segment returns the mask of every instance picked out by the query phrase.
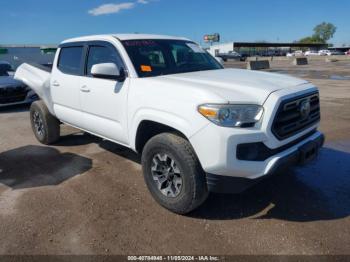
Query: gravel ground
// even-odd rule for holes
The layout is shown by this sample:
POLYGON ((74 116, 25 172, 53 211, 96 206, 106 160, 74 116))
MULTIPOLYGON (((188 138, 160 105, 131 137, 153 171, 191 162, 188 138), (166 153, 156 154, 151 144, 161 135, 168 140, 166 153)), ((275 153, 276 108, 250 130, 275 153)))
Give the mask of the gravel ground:
MULTIPOLYGON (((307 66, 295 67, 287 61, 274 61, 270 71, 302 77, 310 80, 320 88, 322 112, 321 130, 327 135, 327 141, 318 161, 304 168, 299 168, 270 179, 239 195, 227 195, 211 194, 207 202, 199 209, 187 216, 175 215, 157 205, 148 192, 144 183, 139 162, 139 156, 125 148, 82 133, 67 126, 63 126, 61 142, 51 148, 38 144, 31 131, 27 107, 12 107, 0 110, 0 254, 199 254, 350 254, 350 80, 345 79, 350 75, 350 60, 331 63, 316 60, 307 66)), ((228 63, 227 67, 244 67, 243 63, 228 63)))

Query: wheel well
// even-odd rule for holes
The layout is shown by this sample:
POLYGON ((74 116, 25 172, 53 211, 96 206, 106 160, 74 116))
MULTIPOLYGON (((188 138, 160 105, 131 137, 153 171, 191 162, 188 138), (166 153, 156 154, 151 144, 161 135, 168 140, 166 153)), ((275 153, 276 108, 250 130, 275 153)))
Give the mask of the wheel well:
POLYGON ((186 139, 188 138, 181 132, 169 126, 152 121, 147 120, 143 120, 140 124, 137 130, 135 144, 135 148, 138 153, 141 153, 146 143, 153 137, 159 134, 164 133, 174 133, 186 139))

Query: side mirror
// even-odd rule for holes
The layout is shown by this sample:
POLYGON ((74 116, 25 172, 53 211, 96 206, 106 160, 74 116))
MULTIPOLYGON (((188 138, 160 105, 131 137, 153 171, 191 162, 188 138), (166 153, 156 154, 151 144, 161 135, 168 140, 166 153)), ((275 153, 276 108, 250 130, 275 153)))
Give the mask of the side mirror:
POLYGON ((112 63, 103 63, 99 64, 96 64, 92 66, 91 71, 92 76, 98 78, 110 79, 119 81, 123 82, 125 79, 125 74, 123 69, 118 68, 118 66, 116 64, 112 63))

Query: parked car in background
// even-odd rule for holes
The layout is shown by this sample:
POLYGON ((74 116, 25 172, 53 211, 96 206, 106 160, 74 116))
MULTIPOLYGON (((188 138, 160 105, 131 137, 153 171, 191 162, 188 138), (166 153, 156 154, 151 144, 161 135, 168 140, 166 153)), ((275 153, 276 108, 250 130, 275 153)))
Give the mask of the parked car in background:
POLYGON ((319 53, 316 51, 310 50, 305 52, 305 56, 319 56, 319 53))
POLYGON ((290 57, 299 57, 304 55, 303 51, 302 50, 298 50, 296 51, 295 51, 291 53, 287 53, 287 55, 285 56, 290 57))
POLYGON ((344 55, 344 53, 340 51, 336 50, 330 50, 330 54, 328 55, 335 55, 333 56, 338 55, 344 55))
POLYGON ((320 56, 330 56, 331 54, 330 50, 321 50, 318 52, 320 56))
POLYGON ((298 50, 294 52, 294 56, 303 56, 304 55, 303 51, 299 50, 298 50))
POLYGON ((10 105, 27 104, 31 103, 39 98, 31 89, 22 82, 14 79, 14 71, 12 67, 9 63, 4 61, 0 61, 0 107, 8 106, 10 105))
POLYGON ((223 61, 227 62, 230 59, 235 60, 244 61, 246 60, 246 56, 243 56, 238 53, 235 51, 230 51, 227 53, 220 53, 215 56, 218 57, 219 57, 223 59, 223 61))

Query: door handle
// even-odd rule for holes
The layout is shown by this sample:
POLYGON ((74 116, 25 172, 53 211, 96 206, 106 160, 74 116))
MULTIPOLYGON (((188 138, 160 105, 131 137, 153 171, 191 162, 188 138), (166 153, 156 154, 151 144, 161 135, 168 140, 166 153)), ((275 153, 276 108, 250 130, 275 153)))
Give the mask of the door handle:
POLYGON ((90 89, 85 85, 80 88, 81 91, 86 93, 90 92, 90 89))
POLYGON ((56 80, 54 81, 53 81, 52 85, 56 87, 60 86, 60 85, 56 80))

